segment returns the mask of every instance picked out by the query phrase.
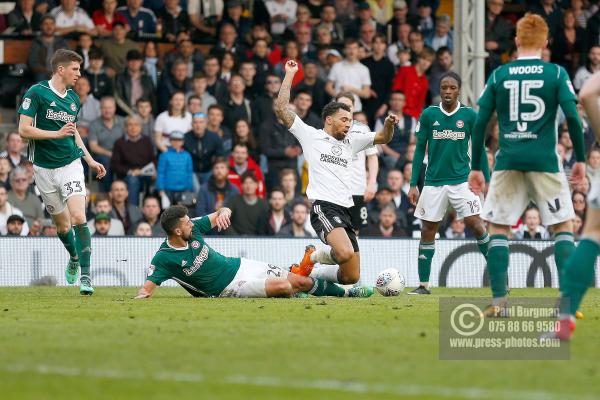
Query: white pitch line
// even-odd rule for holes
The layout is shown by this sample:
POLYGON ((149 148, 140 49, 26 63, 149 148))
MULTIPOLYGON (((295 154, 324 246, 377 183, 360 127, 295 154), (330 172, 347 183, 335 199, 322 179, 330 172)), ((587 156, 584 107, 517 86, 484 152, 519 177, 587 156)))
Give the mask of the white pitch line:
POLYGON ((381 384, 356 381, 328 380, 293 380, 275 377, 239 375, 234 375, 215 380, 207 379, 202 374, 162 371, 153 373, 131 370, 103 369, 53 366, 40 364, 35 366, 19 365, 0 365, 0 371, 11 373, 36 373, 42 375, 56 375, 74 377, 86 377, 121 380, 144 380, 148 379, 160 381, 198 383, 208 382, 216 384, 243 385, 280 388, 311 389, 367 394, 383 394, 403 396, 411 395, 418 396, 457 397, 467 399, 488 399, 567 400, 594 400, 598 397, 567 393, 557 393, 542 391, 488 389, 489 388, 474 388, 404 384, 381 384))

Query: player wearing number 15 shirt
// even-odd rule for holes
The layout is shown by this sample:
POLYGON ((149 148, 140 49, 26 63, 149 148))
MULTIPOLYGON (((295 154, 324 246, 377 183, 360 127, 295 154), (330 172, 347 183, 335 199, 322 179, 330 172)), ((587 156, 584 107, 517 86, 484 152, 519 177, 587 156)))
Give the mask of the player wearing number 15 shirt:
POLYGON ((75 283, 81 267, 80 295, 90 295, 94 292, 90 278, 91 239, 85 216, 85 198, 86 194, 83 168, 80 158, 84 157, 90 168, 97 173, 98 178, 102 178, 105 173, 104 167, 92 158, 86 148, 76 128, 75 124, 80 107, 79 97, 69 87, 74 85, 80 76, 80 65, 83 60, 77 53, 69 50, 57 50, 51 58, 52 76, 50 80, 40 82, 34 85, 25 93, 20 107, 19 134, 28 141, 30 159, 33 163, 35 183, 40 192, 45 205, 57 228, 59 237, 70 255, 65 274, 67 283, 75 283))
POLYGON ((505 278, 509 260, 508 237, 510 226, 515 224, 530 202, 535 202, 540 211, 542 223, 552 226, 555 239, 555 259, 558 271, 559 283, 563 266, 574 249, 572 226, 574 215, 567 178, 556 150, 557 142, 556 114, 559 105, 565 114, 577 161, 572 170, 571 181, 578 184, 585 176, 585 153, 582 126, 576 108, 577 99, 566 71, 558 65, 542 61, 541 54, 548 41, 548 26, 540 16, 528 14, 517 22, 517 34, 515 39, 518 55, 517 59, 494 70, 490 76, 478 102, 480 108, 474 130, 472 171, 468 182, 477 194, 484 186, 481 172, 481 155, 484 150, 484 136, 485 128, 494 110, 497 112, 499 127, 499 149, 497 153, 495 167, 481 216, 490 223, 490 241, 488 253, 488 267, 494 300, 489 312, 495 312, 506 303, 507 288, 505 278))

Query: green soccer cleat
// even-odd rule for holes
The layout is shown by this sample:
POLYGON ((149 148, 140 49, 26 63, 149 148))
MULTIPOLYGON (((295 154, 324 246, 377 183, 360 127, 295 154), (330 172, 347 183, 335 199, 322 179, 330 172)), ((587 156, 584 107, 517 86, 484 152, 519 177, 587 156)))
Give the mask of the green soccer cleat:
POLYGON ((82 276, 80 280, 80 294, 84 296, 90 296, 94 293, 94 289, 91 285, 91 281, 89 277, 90 276, 82 276))
POLYGON ((74 284, 76 282, 79 272, 79 270, 80 266, 79 261, 74 261, 70 258, 67 266, 65 272, 66 281, 70 284, 74 284))
POLYGON ((360 297, 365 298, 369 297, 373 295, 374 291, 372 287, 362 286, 356 286, 351 288, 347 289, 347 296, 350 297, 360 297))
POLYGON ((309 297, 308 293, 304 292, 297 292, 291 295, 293 296, 291 297, 296 298, 307 298, 309 297))

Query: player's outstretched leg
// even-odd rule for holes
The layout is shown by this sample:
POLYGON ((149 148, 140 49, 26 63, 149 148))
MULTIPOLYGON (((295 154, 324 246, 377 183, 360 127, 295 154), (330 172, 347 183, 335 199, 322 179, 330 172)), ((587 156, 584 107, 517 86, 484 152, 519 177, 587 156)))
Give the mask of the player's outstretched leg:
POLYGON ((418 264, 419 286, 415 289, 409 292, 410 295, 430 295, 429 284, 432 260, 435 253, 435 236, 439 226, 439 222, 434 222, 422 220, 421 238, 419 243, 418 258, 418 264))
POLYGON ((305 292, 311 295, 316 296, 350 297, 370 297, 373 293, 373 288, 360 286, 356 286, 348 289, 345 289, 332 282, 311 277, 306 277, 290 273, 287 278, 291 284, 293 292, 305 292))
POLYGON ((508 292, 506 276, 509 264, 509 260, 508 227, 499 225, 492 224, 490 241, 488 248, 488 269, 493 298, 492 305, 484 311, 484 315, 490 317, 501 316, 505 316, 505 311, 507 304, 507 296, 508 292))
POLYGON ((326 265, 313 269, 310 275, 311 277, 323 279, 332 282, 344 284, 353 284, 359 281, 360 275, 360 253, 354 250, 353 242, 350 239, 344 228, 338 227, 328 233, 326 238, 327 244, 331 245, 331 250, 325 248, 317 250, 310 255, 311 262, 315 263, 326 264, 326 265))
POLYGON ((551 336, 566 340, 570 339, 575 328, 575 316, 580 306, 584 296, 587 290, 592 283, 594 276, 595 263, 600 250, 600 209, 590 207, 588 211, 586 225, 584 229, 583 238, 572 255, 565 264, 563 274, 563 280, 561 288, 560 314, 559 319, 560 321, 558 331, 551 333, 551 336))

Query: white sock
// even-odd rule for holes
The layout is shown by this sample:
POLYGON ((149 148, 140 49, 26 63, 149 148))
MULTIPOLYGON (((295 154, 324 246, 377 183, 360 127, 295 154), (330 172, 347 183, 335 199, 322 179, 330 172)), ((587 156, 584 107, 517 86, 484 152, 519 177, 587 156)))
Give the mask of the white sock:
POLYGON ((333 258, 331 255, 331 249, 329 248, 322 248, 312 253, 310 259, 311 257, 311 262, 316 263, 328 265, 336 265, 337 263, 333 258))
POLYGON ((313 269, 309 277, 321 279, 330 282, 338 283, 338 277, 339 265, 325 265, 313 269))

